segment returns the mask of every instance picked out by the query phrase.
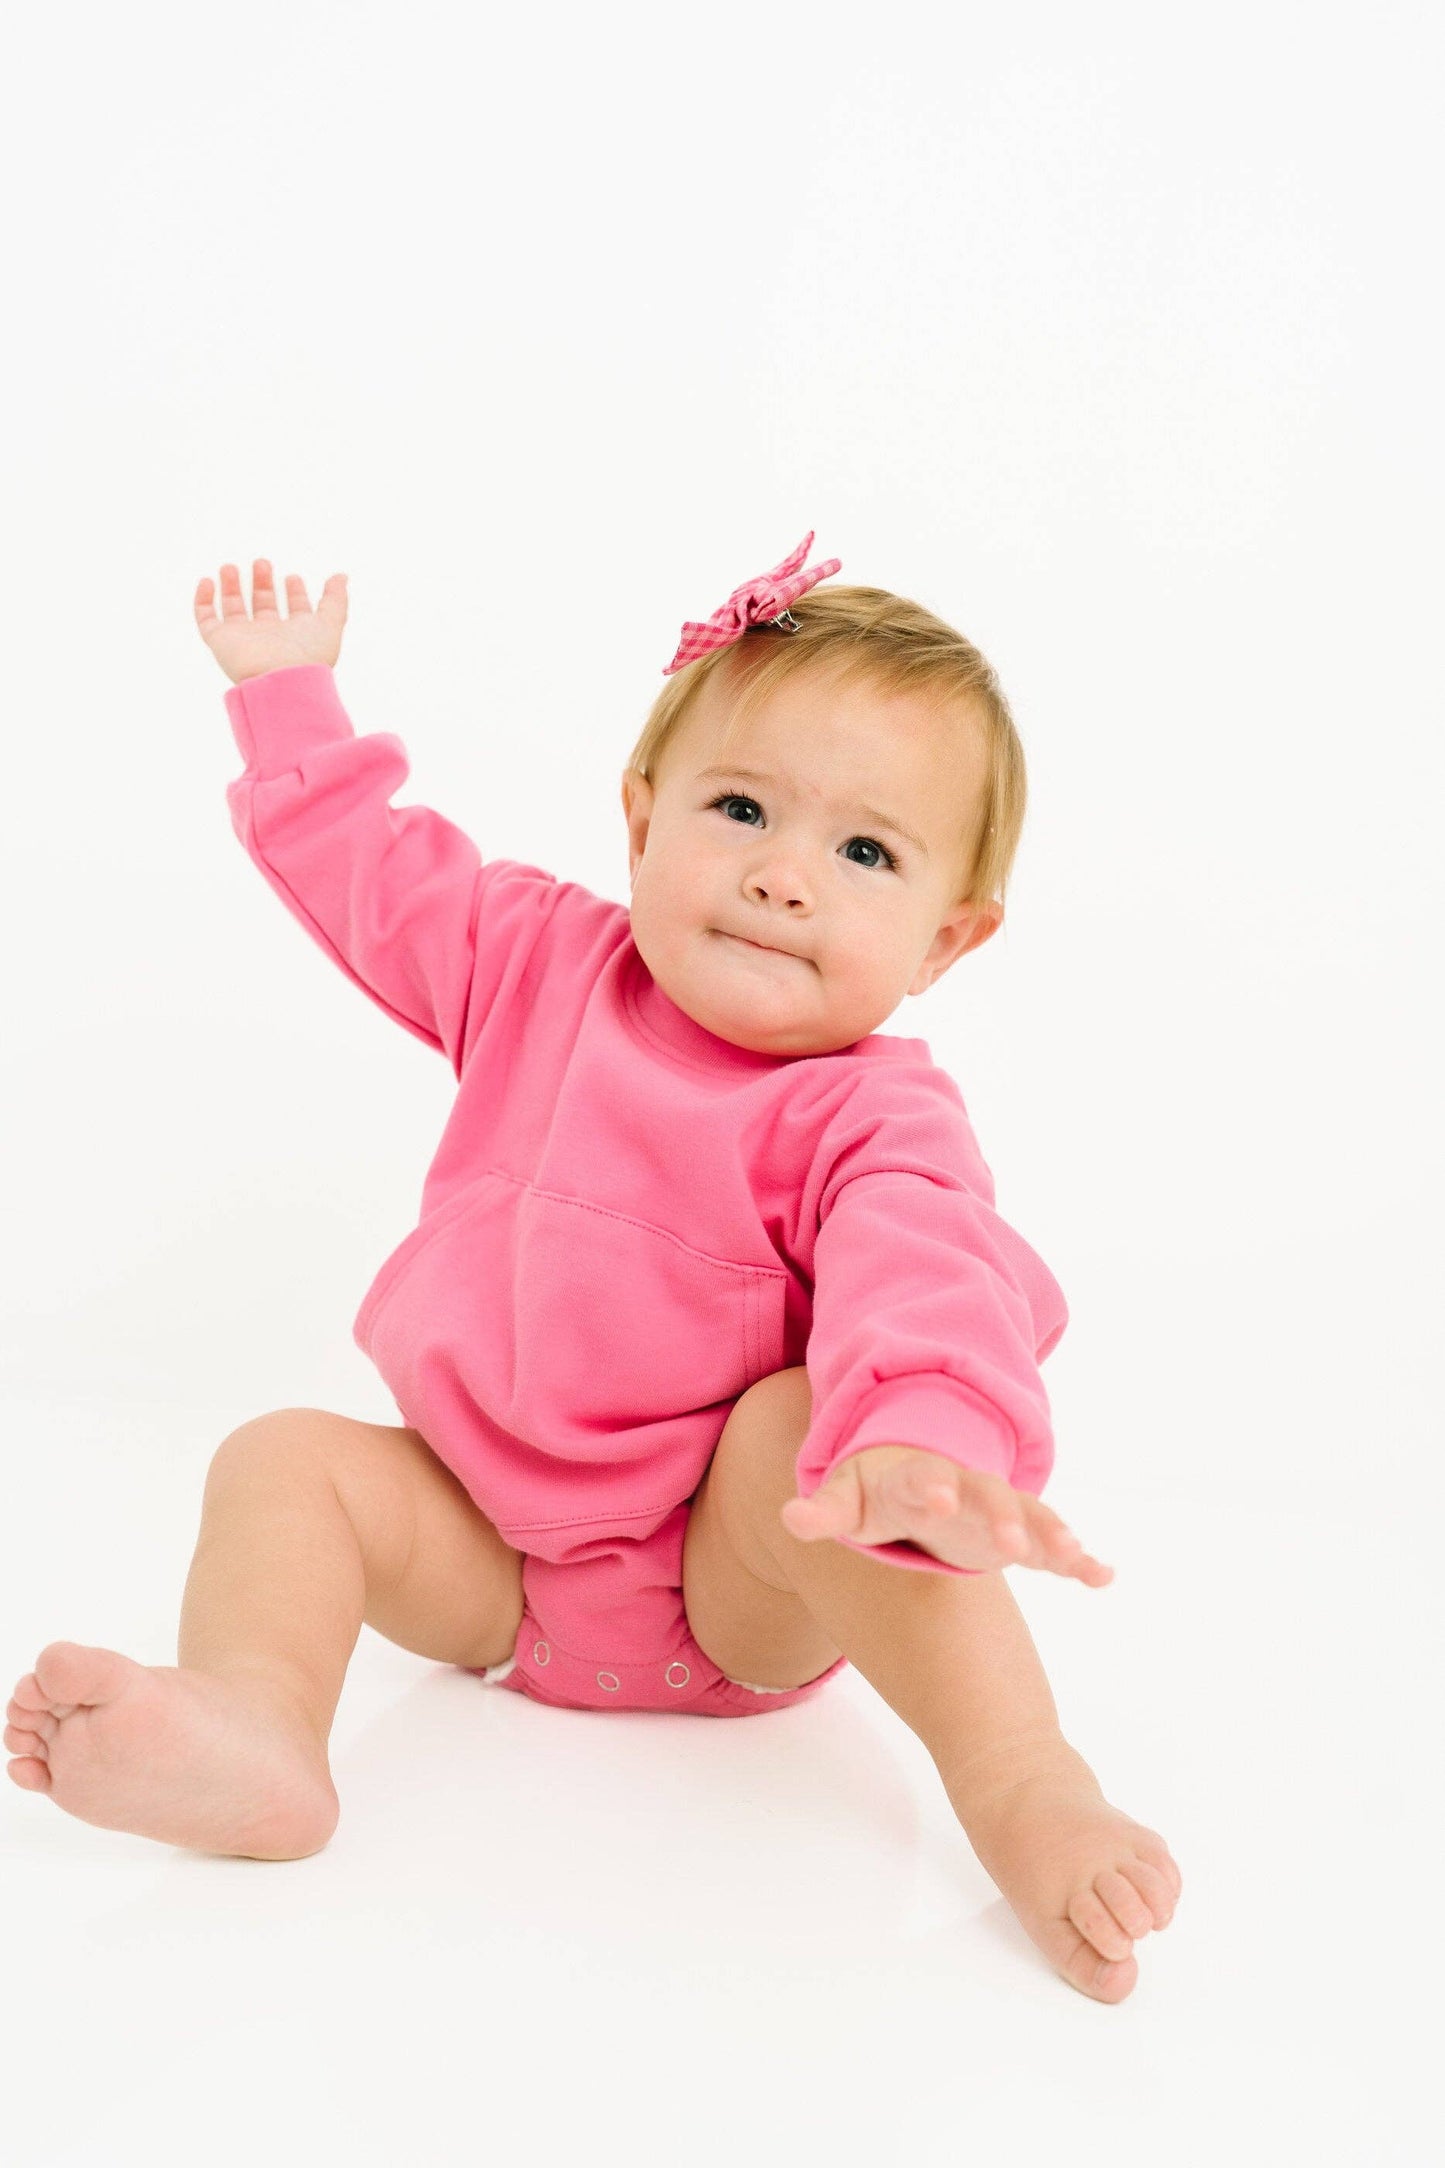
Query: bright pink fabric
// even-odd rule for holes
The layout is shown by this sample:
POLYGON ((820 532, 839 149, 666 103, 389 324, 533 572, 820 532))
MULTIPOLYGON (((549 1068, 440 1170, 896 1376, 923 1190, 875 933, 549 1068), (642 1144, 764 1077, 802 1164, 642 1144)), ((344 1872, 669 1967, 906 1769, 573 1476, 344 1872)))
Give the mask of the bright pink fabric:
MULTIPOLYGON (((1053 1462, 1050 1410, 1039 1366, 1066 1328, 1066 1301, 1048 1266, 994 1210, 994 1187, 956 1085, 920 1040, 877 1036, 819 1057, 776 1057, 736 1047, 695 1024, 652 980, 631 937, 628 909, 527 863, 482 856, 460 829, 427 807, 387 803, 410 772, 397 735, 355 735, 328 667, 304 664, 250 679, 224 695, 245 771, 226 791, 234 829, 266 879, 323 950, 386 1013, 449 1060, 459 1085, 423 1189, 419 1222, 379 1268, 352 1327, 401 1409, 526 1562, 529 1603, 583 1602, 616 1626, 601 1658, 653 1663, 669 1599, 638 1570, 639 1543, 659 1541, 697 1489, 734 1401, 760 1377, 806 1361, 814 1414, 797 1466, 804 1497, 849 1453, 879 1442, 913 1443, 1040 1493, 1053 1462)), ((959 1572, 908 1542, 853 1547, 920 1571, 959 1572)))

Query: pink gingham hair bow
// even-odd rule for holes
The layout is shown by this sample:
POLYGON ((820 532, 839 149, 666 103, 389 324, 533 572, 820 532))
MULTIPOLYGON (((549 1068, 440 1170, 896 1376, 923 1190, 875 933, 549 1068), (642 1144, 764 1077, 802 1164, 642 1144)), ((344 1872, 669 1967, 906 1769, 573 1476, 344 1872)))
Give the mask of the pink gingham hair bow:
POLYGON ((708 652, 737 642, 753 624, 775 624, 791 633, 800 629, 799 622, 791 616, 790 605, 819 582, 841 569, 841 561, 833 558, 807 570, 801 569, 815 537, 811 530, 793 552, 769 572, 742 583, 706 622, 685 621, 680 646, 662 674, 669 675, 708 652))

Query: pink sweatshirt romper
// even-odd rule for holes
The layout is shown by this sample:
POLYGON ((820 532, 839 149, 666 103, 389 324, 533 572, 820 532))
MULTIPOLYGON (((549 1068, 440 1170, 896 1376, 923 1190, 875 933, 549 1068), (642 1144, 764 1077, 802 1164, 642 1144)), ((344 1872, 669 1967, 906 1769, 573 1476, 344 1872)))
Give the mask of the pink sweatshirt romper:
MULTIPOLYGON (((356 735, 325 664, 279 668, 228 690, 224 700, 246 771, 226 791, 235 832, 276 893, 338 966, 398 1023, 447 1056, 459 1085, 423 1189, 419 1220, 370 1283, 352 1327, 404 1416, 524 1560, 524 1615, 511 1662, 483 1674, 550 1705, 736 1715, 786 1707, 823 1683, 767 1694, 725 1678, 688 1632, 680 1564, 688 1511, 734 1403, 775 1370, 806 1363, 813 1408, 796 1475, 805 1497, 850 1453, 883 1442, 913 1443, 1038 1495, 1054 1460, 1049 1405, 1039 1368, 1068 1321, 1062 1291, 1039 1255, 993 1210, 994 1187, 957 1088, 920 1040, 874 1035, 822 1056, 773 1056, 734 1046, 692 1021, 653 980, 632 940, 628 909, 524 862, 491 859, 434 810, 388 804, 410 769, 397 735, 356 735)), ((851 1547, 916 1571, 961 1571, 904 1541, 851 1547)))

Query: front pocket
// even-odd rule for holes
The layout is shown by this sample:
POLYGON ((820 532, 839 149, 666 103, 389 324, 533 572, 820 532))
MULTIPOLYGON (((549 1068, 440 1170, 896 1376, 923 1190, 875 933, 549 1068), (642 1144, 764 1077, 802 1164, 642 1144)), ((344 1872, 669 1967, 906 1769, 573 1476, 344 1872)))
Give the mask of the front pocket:
POLYGON ((352 1326, 352 1337, 363 1352, 370 1353, 370 1333, 382 1304, 397 1285, 412 1260, 446 1229, 453 1220, 469 1209, 477 1193, 471 1188, 463 1188, 414 1227, 382 1263, 363 1299, 352 1326))
POLYGON ((650 1223, 523 1183, 491 1169, 409 1236, 382 1268, 354 1328, 409 1420, 425 1434, 452 1429, 458 1408, 473 1407, 513 1438, 566 1461, 637 1462, 664 1445, 657 1428, 676 1425, 701 1439, 716 1417, 700 1418, 782 1365, 787 1276, 783 1268, 735 1262, 700 1251, 650 1223))
POLYGON ((573 1435, 651 1424, 731 1400, 782 1362, 786 1272, 711 1256, 646 1222, 550 1192, 527 1190, 519 1205, 516 1259, 513 1409, 531 1422, 563 1426, 573 1435))

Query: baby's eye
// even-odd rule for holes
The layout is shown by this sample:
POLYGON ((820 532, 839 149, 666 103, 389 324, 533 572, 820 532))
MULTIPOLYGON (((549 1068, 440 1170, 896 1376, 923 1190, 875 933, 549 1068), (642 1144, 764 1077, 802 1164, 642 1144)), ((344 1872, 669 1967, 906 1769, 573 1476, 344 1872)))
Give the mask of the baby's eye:
POLYGON ((877 858, 864 862, 870 867, 885 863, 890 868, 896 867, 896 861, 886 848, 873 839, 859 836, 850 840, 850 850, 853 843, 860 843, 867 849, 879 854, 877 858))
MULTIPOLYGON (((886 848, 871 838, 859 836, 850 839, 849 849, 856 843, 861 843, 868 849, 879 854, 874 860, 862 862, 869 871, 881 865, 893 870, 897 869, 897 860, 886 848)), ((756 811, 762 811, 756 801, 742 794, 724 793, 709 802, 709 810, 737 805, 752 807, 756 811)))
POLYGON ((756 801, 734 794, 723 794, 711 801, 709 809, 725 805, 729 806, 738 804, 755 806, 756 801))

